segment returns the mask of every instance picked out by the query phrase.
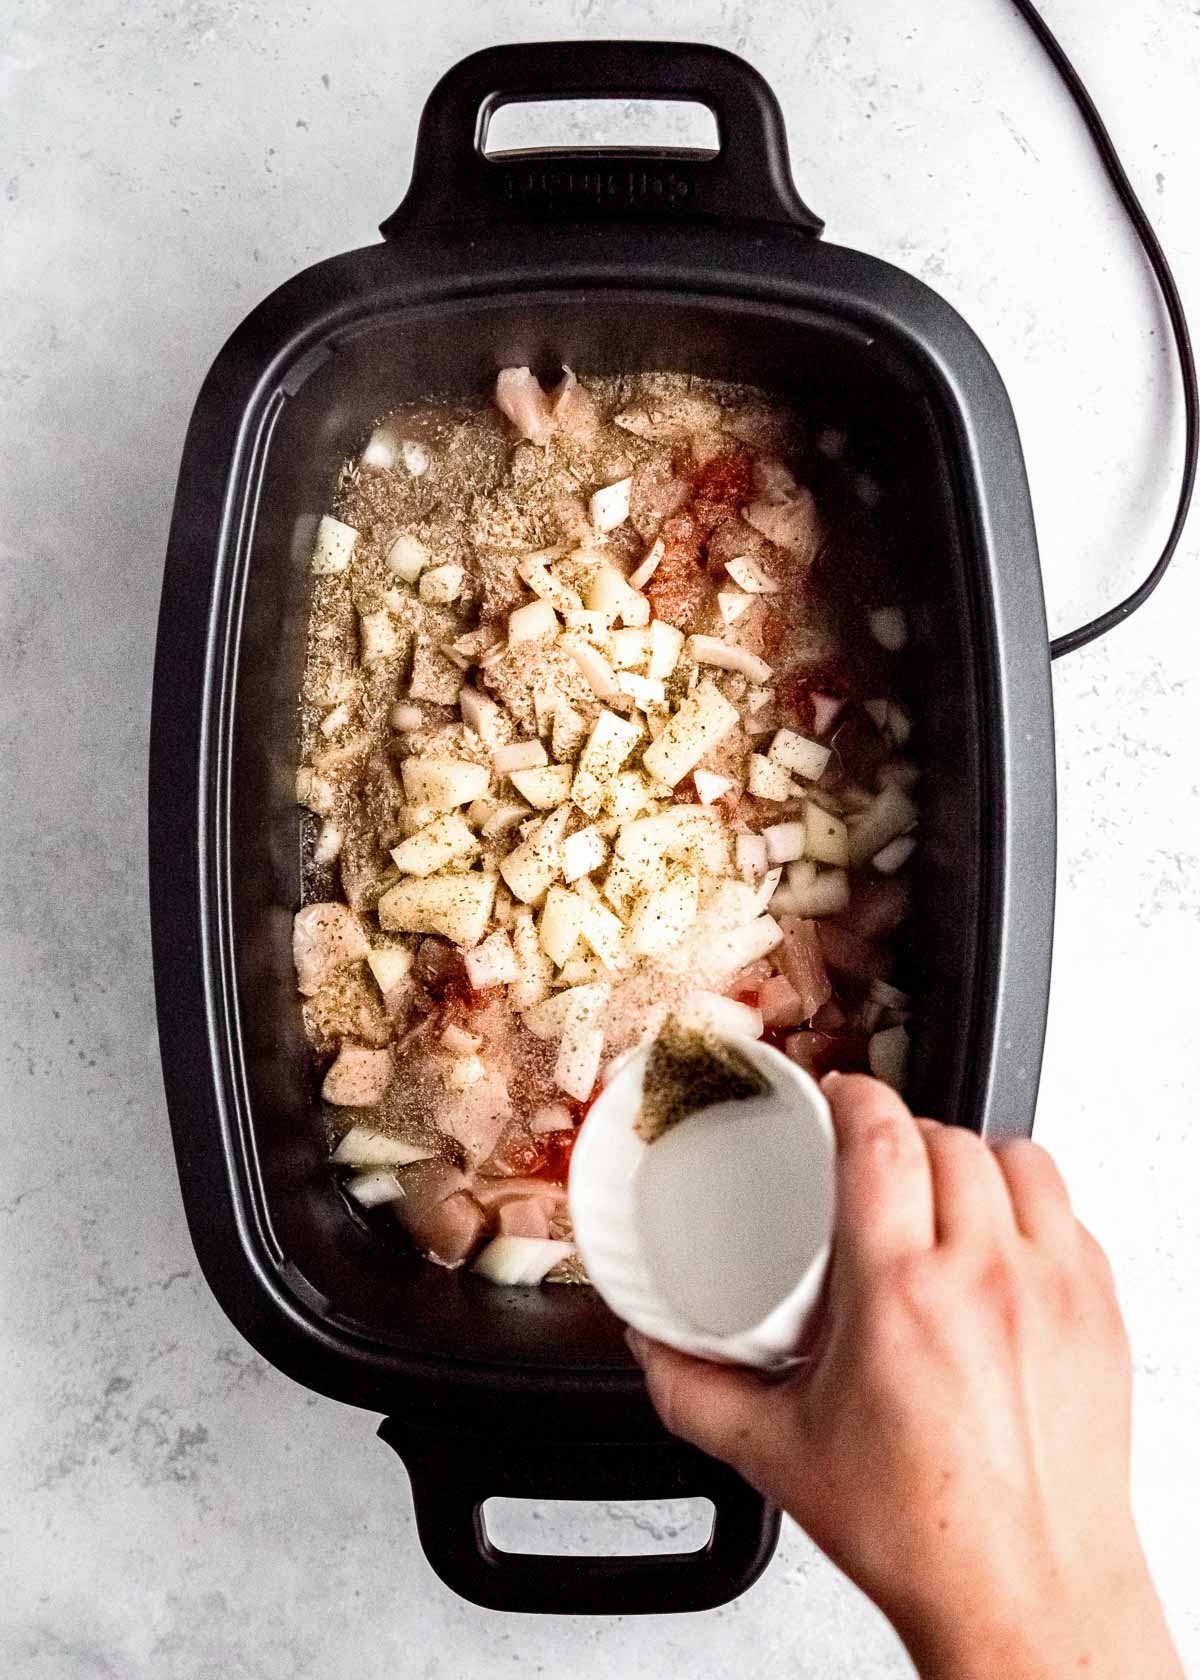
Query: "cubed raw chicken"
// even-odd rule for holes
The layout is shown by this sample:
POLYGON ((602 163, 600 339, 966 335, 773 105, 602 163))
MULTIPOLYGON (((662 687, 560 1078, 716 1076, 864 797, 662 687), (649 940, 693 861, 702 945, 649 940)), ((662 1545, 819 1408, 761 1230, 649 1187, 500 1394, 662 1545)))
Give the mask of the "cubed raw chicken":
POLYGON ((883 978, 891 964, 886 948, 860 937, 849 929, 826 922, 813 923, 818 929, 821 951, 828 968, 855 981, 865 983, 877 978, 883 978))
POLYGON ((760 500, 751 502, 746 509, 746 517, 749 523, 779 547, 785 549, 802 564, 809 564, 815 557, 823 535, 812 492, 801 487, 794 498, 782 503, 760 500))
POLYGON ((497 1218, 497 1231, 503 1235, 537 1238, 549 1237, 550 1217, 550 1206, 543 1198, 525 1196, 501 1206, 497 1218))
POLYGON ((493 1067, 466 1089, 447 1093, 445 1106, 434 1116, 441 1129, 462 1146, 469 1167, 477 1166, 492 1155, 502 1131, 511 1118, 513 1110, 505 1076, 493 1067))
POLYGON ((523 436, 537 445, 545 445, 554 433, 555 425, 549 398, 528 367, 502 369, 497 378, 494 396, 497 406, 523 436))
POLYGON ((345 1044, 325 1075, 321 1090, 322 1098, 333 1105, 351 1107, 372 1106, 382 1100, 391 1078, 393 1063, 390 1051, 345 1044))
POLYGON ((357 918, 343 903, 327 902, 308 905, 295 914, 293 926, 293 954, 299 991, 305 995, 313 995, 339 970, 366 957, 370 949, 369 942, 357 918))
POLYGON ((468 1260, 484 1235, 487 1220, 483 1210, 470 1191, 460 1190, 422 1212, 412 1209, 407 1201, 394 1204, 404 1222, 415 1245, 430 1259, 449 1268, 461 1266, 468 1260))
POLYGON ((811 423, 769 397, 653 372, 596 382, 569 369, 547 390, 528 366, 511 366, 496 378, 494 406, 383 414, 318 541, 298 799, 325 823, 303 863, 323 900, 297 914, 293 937, 306 1034, 328 1066, 323 1093, 353 1121, 334 1169, 359 1175, 346 1192, 366 1206, 391 1205, 421 1252, 495 1283, 534 1286, 580 1272, 563 1188, 578 1112, 619 1057, 681 1008, 720 1034, 768 1035, 811 1072, 868 1069, 901 1083, 908 1028, 922 1001, 888 987, 895 933, 910 911, 909 856, 919 844, 920 724, 889 688, 906 674, 880 651, 903 643, 908 625, 887 554, 862 553, 863 568, 816 565, 828 514, 864 498, 861 452, 843 437, 820 468, 821 506, 799 480, 811 423), (410 1149, 440 1157, 405 1166, 410 1149))
POLYGON ((776 963, 797 994, 802 1020, 808 1020, 832 995, 832 983, 826 968, 817 922, 784 915, 779 923, 784 936, 774 953, 776 963))

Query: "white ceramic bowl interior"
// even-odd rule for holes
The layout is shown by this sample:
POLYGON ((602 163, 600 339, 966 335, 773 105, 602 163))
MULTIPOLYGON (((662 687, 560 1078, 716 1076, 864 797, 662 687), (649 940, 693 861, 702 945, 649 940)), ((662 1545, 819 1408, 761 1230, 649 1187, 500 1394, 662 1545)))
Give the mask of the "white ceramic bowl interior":
POLYGON ((740 1037, 728 1041, 769 1080, 770 1095, 712 1106, 689 1116, 648 1146, 635 1132, 649 1047, 635 1051, 620 1064, 586 1116, 573 1152, 568 1189, 575 1237, 593 1283, 613 1311, 642 1333, 696 1356, 767 1368, 790 1364, 821 1290, 832 1238, 835 1200, 834 1137, 828 1105, 814 1080, 772 1046, 740 1037))

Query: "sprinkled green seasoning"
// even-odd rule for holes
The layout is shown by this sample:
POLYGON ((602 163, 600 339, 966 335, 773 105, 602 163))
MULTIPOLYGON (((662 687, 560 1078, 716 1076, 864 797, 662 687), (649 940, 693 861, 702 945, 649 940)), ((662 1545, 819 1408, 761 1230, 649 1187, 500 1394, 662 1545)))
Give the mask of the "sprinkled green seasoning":
POLYGON ((768 1083, 744 1056, 705 1031, 685 1027, 672 1015, 664 1024, 650 1050, 643 1082, 642 1105, 634 1130, 647 1144, 652 1144, 683 1119, 706 1108, 767 1094, 768 1083))

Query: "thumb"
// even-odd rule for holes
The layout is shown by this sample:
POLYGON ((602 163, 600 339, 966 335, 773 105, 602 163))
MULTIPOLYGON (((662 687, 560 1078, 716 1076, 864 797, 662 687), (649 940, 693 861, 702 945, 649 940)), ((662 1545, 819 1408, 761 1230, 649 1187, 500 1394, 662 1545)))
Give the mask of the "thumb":
MULTIPOLYGON (((789 1389, 747 1370, 691 1357, 647 1338, 632 1329, 626 1332, 626 1341, 644 1373, 650 1399, 664 1427, 711 1456, 724 1460, 764 1493, 770 1465, 776 1461, 782 1442, 785 1411, 790 1409, 789 1389)), ((795 1435, 794 1423, 787 1433, 795 1435)))

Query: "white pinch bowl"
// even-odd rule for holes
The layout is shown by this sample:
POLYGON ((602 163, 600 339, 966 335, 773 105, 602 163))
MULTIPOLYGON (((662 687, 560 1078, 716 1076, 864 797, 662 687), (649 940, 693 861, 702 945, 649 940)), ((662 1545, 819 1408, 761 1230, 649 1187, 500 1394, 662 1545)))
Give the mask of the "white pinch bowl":
POLYGON ((835 1208, 835 1141, 828 1104, 815 1081, 780 1052, 758 1041, 733 1036, 724 1040, 766 1077, 768 1095, 713 1106, 689 1115, 649 1145, 635 1133, 650 1045, 634 1051, 618 1064, 584 1120, 573 1152, 567 1189, 575 1239, 594 1286, 615 1313, 644 1335, 706 1360, 778 1370, 794 1363, 800 1339, 818 1300, 830 1256, 835 1208))

